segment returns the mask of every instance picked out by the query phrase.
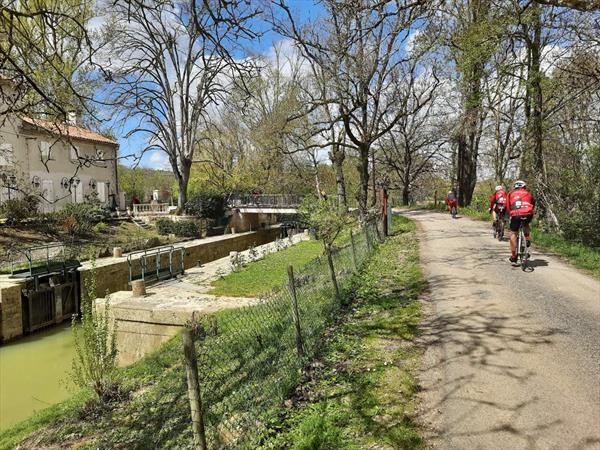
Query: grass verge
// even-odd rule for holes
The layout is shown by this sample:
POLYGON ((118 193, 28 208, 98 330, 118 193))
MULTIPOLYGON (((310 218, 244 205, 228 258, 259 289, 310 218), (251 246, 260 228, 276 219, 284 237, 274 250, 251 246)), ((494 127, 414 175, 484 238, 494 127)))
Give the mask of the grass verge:
POLYGON ((378 252, 354 280, 348 294, 353 296, 351 309, 328 340, 320 358, 307 369, 308 378, 274 420, 270 435, 264 437, 259 447, 263 449, 289 448, 299 450, 376 448, 381 449, 420 449, 425 447, 413 420, 417 387, 415 376, 418 354, 414 341, 421 313, 418 297, 426 285, 419 267, 418 243, 415 238, 415 223, 399 216, 395 221, 396 234, 380 247, 378 252))
MULTIPOLYGON (((531 237, 533 245, 545 251, 552 252, 564 258, 576 267, 586 271, 596 278, 600 280, 600 251, 594 249, 590 247, 577 242, 570 241, 555 233, 544 232, 534 225, 531 231, 531 237)), ((491 216, 487 211, 483 212, 473 208, 468 207, 459 209, 459 214, 481 220, 491 222, 491 216)), ((428 204, 418 208, 446 212, 445 204, 436 205, 428 204)))
POLYGON ((286 249, 268 255, 243 267, 240 271, 229 274, 217 280, 212 283, 213 288, 209 293, 214 295, 240 297, 255 297, 268 292, 286 283, 288 279, 287 270, 288 264, 292 264, 297 271, 315 258, 323 253, 323 247, 320 241, 311 240, 301 242, 286 249))

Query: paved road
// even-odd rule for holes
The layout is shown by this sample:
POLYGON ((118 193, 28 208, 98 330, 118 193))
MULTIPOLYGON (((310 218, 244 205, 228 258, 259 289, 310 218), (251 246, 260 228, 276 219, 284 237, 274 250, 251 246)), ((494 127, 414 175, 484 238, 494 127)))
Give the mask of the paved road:
POLYGON ((434 448, 463 450, 476 449, 600 449, 600 282, 579 272, 553 256, 533 250, 532 255, 533 272, 526 273, 508 263, 508 242, 493 241, 489 225, 462 217, 455 220, 442 213, 414 211, 402 213, 417 220, 420 226, 422 264, 431 287, 425 302, 426 315, 423 327, 423 342, 426 346, 421 380, 423 389, 421 418, 428 432, 428 438, 434 448))

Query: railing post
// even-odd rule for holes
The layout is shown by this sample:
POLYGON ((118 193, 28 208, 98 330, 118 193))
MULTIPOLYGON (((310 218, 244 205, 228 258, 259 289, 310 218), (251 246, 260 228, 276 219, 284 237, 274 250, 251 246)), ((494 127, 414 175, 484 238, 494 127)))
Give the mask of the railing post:
POLYGON ((356 251, 354 237, 352 230, 350 230, 350 234, 351 252, 352 260, 355 270, 359 269, 358 268, 356 253, 356 251))
POLYGON ((186 369, 188 389, 188 394, 190 402, 192 425, 192 429, 196 448, 203 450, 207 450, 205 430, 202 413, 202 406, 196 354, 192 329, 186 326, 182 332, 184 352, 186 365, 186 369))
POLYGON ((292 299, 292 311, 295 328, 296 343, 298 356, 300 358, 304 358, 304 349, 302 336, 301 331, 299 314, 297 296, 294 274, 293 270, 293 266, 290 264, 288 267, 289 288, 292 299))

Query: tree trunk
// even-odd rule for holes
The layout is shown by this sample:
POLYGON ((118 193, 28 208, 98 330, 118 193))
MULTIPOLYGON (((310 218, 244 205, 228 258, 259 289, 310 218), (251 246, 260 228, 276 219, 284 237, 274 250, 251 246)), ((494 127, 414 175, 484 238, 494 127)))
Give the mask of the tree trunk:
POLYGON ((541 53, 542 49, 541 36, 542 31, 541 16, 541 10, 539 5, 535 5, 535 16, 533 22, 533 34, 532 39, 528 40, 528 47, 529 59, 527 79, 528 89, 527 99, 529 103, 527 117, 525 146, 521 162, 520 177, 529 182, 536 197, 538 214, 541 218, 545 218, 547 214, 547 206, 544 197, 541 193, 546 184, 546 175, 543 150, 543 141, 544 137, 543 126, 543 95, 541 65, 541 53))
POLYGON ((187 192, 190 174, 191 164, 186 162, 179 170, 179 174, 176 174, 179 192, 178 196, 177 213, 180 214, 183 212, 188 197, 187 192))
POLYGON ((364 143, 359 146, 360 162, 358 167, 359 173, 359 188, 357 193, 357 197, 360 215, 363 220, 366 216, 368 211, 367 201, 368 203, 369 177, 369 145, 364 143))
POLYGON ((375 206, 377 202, 377 188, 376 184, 375 167, 376 162, 375 160, 375 156, 373 153, 371 161, 371 173, 372 189, 373 195, 371 201, 371 207, 375 206))
POLYGON ((342 208, 342 207, 347 211, 348 206, 346 190, 345 181, 343 170, 343 163, 345 159, 345 151, 338 143, 332 145, 332 151, 330 155, 330 159, 334 167, 335 172, 336 184, 336 188, 338 201, 338 205, 342 208))
POLYGON ((402 195, 402 204, 406 206, 407 205, 409 205, 410 201, 410 188, 409 183, 405 181, 403 186, 402 195))

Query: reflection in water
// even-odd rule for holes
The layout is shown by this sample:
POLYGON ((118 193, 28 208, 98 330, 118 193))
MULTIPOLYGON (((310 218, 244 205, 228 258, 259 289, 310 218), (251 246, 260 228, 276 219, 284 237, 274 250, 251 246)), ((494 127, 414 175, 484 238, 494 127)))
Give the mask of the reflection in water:
POLYGON ((0 431, 31 416, 34 412, 65 399, 71 395, 74 388, 71 383, 67 389, 68 377, 74 353, 73 338, 69 323, 39 332, 11 343, 0 346, 0 431))

